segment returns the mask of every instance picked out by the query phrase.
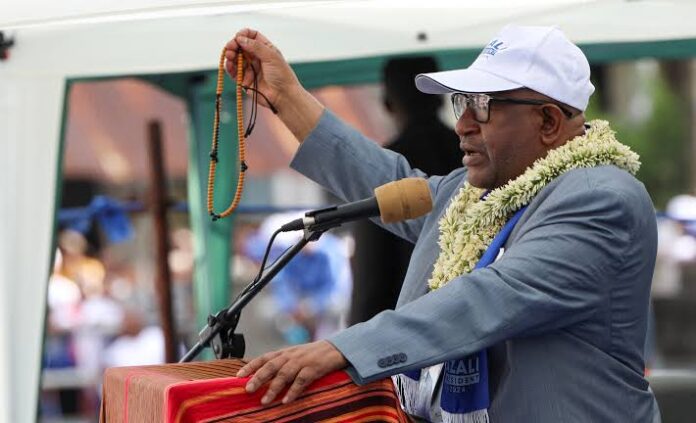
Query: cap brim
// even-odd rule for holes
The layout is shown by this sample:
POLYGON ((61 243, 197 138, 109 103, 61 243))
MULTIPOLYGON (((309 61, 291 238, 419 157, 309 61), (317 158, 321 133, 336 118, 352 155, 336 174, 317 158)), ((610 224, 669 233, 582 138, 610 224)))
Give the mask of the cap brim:
POLYGON ((417 75, 415 79, 415 83, 418 90, 428 94, 443 94, 457 92, 486 93, 491 92, 504 91, 522 88, 523 86, 487 72, 469 68, 456 70, 421 74, 417 75))

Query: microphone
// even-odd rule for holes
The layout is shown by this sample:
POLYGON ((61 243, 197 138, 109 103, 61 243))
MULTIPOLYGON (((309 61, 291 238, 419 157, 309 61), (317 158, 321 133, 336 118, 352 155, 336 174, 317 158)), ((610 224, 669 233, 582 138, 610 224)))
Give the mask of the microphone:
POLYGON ((385 184, 376 188, 373 197, 345 204, 307 212, 303 218, 296 219, 280 227, 281 232, 309 229, 320 229, 324 230, 341 225, 346 222, 377 216, 381 216, 381 221, 386 224, 419 217, 428 213, 432 210, 432 201, 429 187, 426 179, 413 177, 403 179, 385 184))

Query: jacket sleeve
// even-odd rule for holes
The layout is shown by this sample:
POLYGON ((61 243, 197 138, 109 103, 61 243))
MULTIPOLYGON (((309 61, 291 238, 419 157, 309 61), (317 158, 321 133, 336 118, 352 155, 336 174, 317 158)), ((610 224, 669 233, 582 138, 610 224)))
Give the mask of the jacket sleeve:
POLYGON ((394 311, 384 311, 370 320, 340 332, 329 339, 344 355, 351 364, 348 371, 357 383, 365 383, 408 370, 418 369, 476 352, 507 339, 532 335, 563 328, 586 319, 602 307, 608 307, 610 285, 631 252, 636 213, 646 212, 645 208, 628 202, 621 193, 605 188, 589 188, 555 190, 560 194, 548 198, 525 223, 515 241, 498 261, 487 267, 454 279, 438 290, 430 292, 394 311))
MULTIPOLYGON (((405 157, 392 151, 382 148, 340 120, 331 111, 325 110, 317 126, 302 143, 291 163, 291 167, 314 181, 345 201, 355 201, 373 196, 375 188, 384 184, 407 177, 428 177, 424 173, 411 167, 405 157)), ((371 220, 404 239, 415 242, 423 226, 424 217, 395 224, 383 225, 378 218, 371 220)), ((436 195, 438 187, 444 177, 434 176, 428 179, 432 197, 436 195)))

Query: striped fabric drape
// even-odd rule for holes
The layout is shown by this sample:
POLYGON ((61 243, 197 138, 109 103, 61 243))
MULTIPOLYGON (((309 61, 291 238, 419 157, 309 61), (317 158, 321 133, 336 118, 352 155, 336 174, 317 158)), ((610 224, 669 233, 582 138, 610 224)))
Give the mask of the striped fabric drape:
POLYGON ((153 422, 181 423, 200 422, 279 422, 384 422, 405 423, 411 421, 401 409, 390 378, 362 386, 355 385, 345 372, 340 371, 329 374, 312 384, 300 398, 289 404, 281 404, 282 393, 276 401, 266 406, 259 404, 264 392, 263 388, 252 394, 247 394, 243 388, 249 378, 231 377, 245 364, 239 360, 216 360, 218 361, 132 367, 110 368, 105 371, 100 423, 124 422, 128 423, 153 422))

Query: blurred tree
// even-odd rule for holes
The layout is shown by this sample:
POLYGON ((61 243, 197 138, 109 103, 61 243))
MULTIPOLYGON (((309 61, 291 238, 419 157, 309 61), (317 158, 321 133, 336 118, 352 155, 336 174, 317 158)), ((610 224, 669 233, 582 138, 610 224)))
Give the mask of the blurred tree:
POLYGON ((657 209, 663 209, 669 199, 678 194, 689 192, 690 156, 688 129, 688 107, 674 92, 667 83, 663 74, 659 72, 655 77, 650 79, 648 92, 650 96, 651 111, 645 119, 636 123, 627 116, 611 116, 600 109, 600 95, 593 95, 586 114, 588 120, 597 119, 605 119, 611 122, 619 140, 634 149, 641 157, 642 166, 637 176, 645 185, 657 209))

